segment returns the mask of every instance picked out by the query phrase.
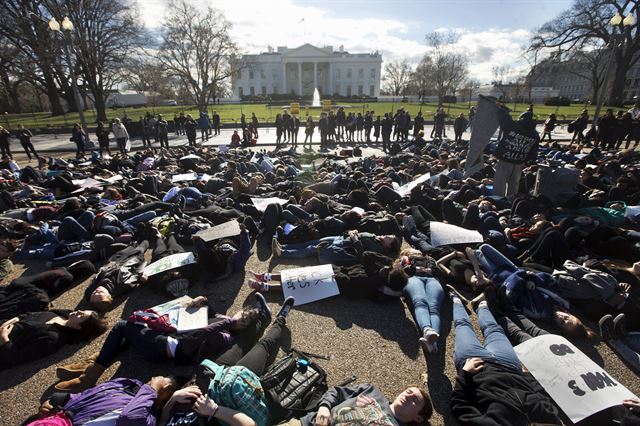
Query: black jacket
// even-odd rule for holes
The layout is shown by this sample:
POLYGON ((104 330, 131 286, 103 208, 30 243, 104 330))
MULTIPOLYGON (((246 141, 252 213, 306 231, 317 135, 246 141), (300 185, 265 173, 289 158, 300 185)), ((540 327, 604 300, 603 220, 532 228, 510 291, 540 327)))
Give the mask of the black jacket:
POLYGON ((473 375, 461 369, 458 374, 451 400, 452 413, 461 424, 470 425, 508 425, 515 426, 520 425, 525 426, 533 422, 548 424, 561 424, 558 414, 558 409, 539 383, 528 373, 516 372, 496 364, 485 362, 483 370, 473 375))

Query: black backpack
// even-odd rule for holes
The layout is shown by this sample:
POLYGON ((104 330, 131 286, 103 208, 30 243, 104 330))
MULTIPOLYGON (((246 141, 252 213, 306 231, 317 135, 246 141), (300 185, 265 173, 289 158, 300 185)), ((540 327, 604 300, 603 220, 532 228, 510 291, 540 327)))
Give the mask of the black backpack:
POLYGON ((316 410, 323 394, 328 390, 327 375, 322 367, 309 359, 311 357, 329 359, 328 357, 306 353, 292 349, 287 355, 275 362, 261 378, 262 385, 271 403, 271 411, 274 422, 278 422, 295 417, 299 418, 309 412, 316 410))

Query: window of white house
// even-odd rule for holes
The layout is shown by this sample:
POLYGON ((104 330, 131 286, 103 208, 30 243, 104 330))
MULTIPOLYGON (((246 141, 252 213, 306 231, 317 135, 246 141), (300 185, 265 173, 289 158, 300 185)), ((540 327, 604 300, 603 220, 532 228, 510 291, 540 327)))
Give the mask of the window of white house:
POLYGON ((347 79, 351 79, 352 77, 352 70, 353 69, 349 68, 347 70, 347 79))
POLYGON ((254 86, 250 86, 250 95, 253 96, 255 95, 255 90, 254 86))

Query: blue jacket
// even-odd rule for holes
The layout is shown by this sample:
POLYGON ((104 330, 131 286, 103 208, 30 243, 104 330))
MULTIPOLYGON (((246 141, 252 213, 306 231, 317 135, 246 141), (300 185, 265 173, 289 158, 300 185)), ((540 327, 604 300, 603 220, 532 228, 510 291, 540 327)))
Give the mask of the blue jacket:
POLYGON ((507 277, 502 285, 505 291, 505 294, 514 306, 520 309, 528 317, 534 319, 550 319, 553 317, 554 305, 558 305, 568 309, 569 304, 561 295, 561 291, 555 279, 552 275, 543 272, 535 273, 524 270, 518 270, 507 277), (534 282, 535 288, 531 290, 527 288, 527 282, 534 282))

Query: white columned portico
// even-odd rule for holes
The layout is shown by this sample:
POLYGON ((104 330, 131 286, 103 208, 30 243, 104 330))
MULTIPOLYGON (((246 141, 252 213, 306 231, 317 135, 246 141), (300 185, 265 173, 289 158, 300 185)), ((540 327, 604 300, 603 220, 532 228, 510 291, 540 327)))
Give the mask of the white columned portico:
POLYGON ((314 91, 317 87, 317 62, 314 62, 313 65, 313 75, 314 91))
POLYGON ((333 67, 331 62, 328 62, 328 74, 329 72, 328 85, 329 85, 328 90, 325 96, 332 96, 334 92, 333 83, 333 67))
POLYGON ((298 96, 302 96, 302 63, 300 62, 298 62, 298 96))
POLYGON ((282 74, 283 92, 281 93, 286 94, 287 92, 287 83, 286 66, 286 62, 283 62, 282 69, 282 74))

